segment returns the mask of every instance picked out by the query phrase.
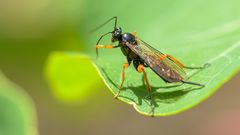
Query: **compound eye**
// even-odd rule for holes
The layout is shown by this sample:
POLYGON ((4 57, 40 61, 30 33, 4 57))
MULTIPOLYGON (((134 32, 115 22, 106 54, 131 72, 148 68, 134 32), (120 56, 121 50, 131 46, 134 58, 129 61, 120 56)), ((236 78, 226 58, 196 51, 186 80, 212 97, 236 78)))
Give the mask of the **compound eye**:
POLYGON ((115 30, 116 31, 121 32, 121 28, 120 27, 116 27, 115 30))
POLYGON ((119 35, 118 31, 117 33, 116 31, 113 36, 115 38, 117 38, 119 35))
POLYGON ((121 28, 120 27, 116 27, 114 30, 113 35, 113 37, 117 39, 118 38, 119 38, 122 32, 121 28))

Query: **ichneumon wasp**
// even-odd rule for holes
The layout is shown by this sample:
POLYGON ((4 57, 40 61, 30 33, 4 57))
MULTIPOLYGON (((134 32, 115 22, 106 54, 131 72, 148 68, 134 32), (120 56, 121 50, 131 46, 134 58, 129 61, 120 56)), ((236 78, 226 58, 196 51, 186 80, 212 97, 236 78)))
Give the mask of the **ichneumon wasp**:
POLYGON ((204 68, 208 65, 206 64, 202 67, 190 67, 186 66, 178 60, 172 56, 168 54, 165 54, 159 51, 148 44, 139 38, 137 37, 135 32, 131 33, 123 33, 121 27, 117 27, 117 18, 116 16, 111 18, 104 23, 93 30, 91 32, 98 30, 100 28, 111 21, 115 21, 113 31, 108 32, 102 35, 101 35, 96 44, 96 53, 98 57, 98 49, 101 48, 118 48, 120 47, 122 52, 126 57, 126 61, 123 65, 122 72, 122 81, 115 96, 115 98, 117 98, 124 83, 125 73, 125 69, 132 63, 137 71, 140 73, 143 73, 144 80, 149 94, 149 97, 152 98, 151 95, 151 87, 148 80, 147 75, 144 69, 148 67, 149 67, 162 79, 166 82, 169 83, 175 83, 179 82, 202 87, 206 86, 195 82, 187 81, 187 76, 183 68, 188 69, 202 69, 204 68), (112 33, 112 37, 111 41, 112 43, 117 41, 120 43, 116 46, 112 45, 101 45, 99 44, 103 37, 107 35, 112 33))

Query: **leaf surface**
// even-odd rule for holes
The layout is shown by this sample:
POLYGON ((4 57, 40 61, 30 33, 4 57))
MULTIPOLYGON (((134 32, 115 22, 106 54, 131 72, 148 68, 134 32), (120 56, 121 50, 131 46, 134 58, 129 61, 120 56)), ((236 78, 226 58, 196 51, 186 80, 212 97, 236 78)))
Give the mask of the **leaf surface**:
MULTIPOLYGON (((211 63, 209 67, 201 71, 195 70, 186 70, 189 77, 189 81, 200 83, 206 85, 206 87, 199 89, 191 85, 167 84, 162 80, 153 72, 149 69, 146 69, 153 92, 153 105, 150 104, 146 87, 142 79, 142 74, 137 73, 135 69, 131 65, 126 71, 126 79, 120 94, 119 99, 122 101, 132 105, 139 113, 147 115, 163 116, 175 114, 181 112, 194 106, 201 102, 210 96, 220 87, 240 71, 240 24, 239 15, 240 10, 237 6, 240 2, 232 0, 227 2, 214 0, 199 0, 195 1, 185 0, 177 0, 175 1, 153 1, 149 2, 125 1, 118 3, 118 6, 107 6, 115 3, 109 1, 105 1, 95 7, 96 10, 91 10, 89 19, 91 26, 97 26, 109 18, 114 15, 118 16, 118 25, 121 26, 124 32, 131 32, 137 30, 137 36, 142 39, 155 48, 164 53, 172 55, 182 62, 187 66, 202 66, 206 63, 211 63), (116 7, 125 7, 126 10, 122 10, 116 7), (101 14, 97 17, 93 17, 94 14, 101 14), (139 10, 134 10, 137 6, 139 10), (96 11, 102 11, 97 13, 96 11)), ((102 77, 112 93, 115 95, 121 82, 121 76, 122 66, 125 61, 125 58, 119 49, 99 49, 99 59, 94 60, 102 77)), ((102 34, 112 30, 113 23, 105 26, 95 34, 102 34)), ((89 41, 92 46, 94 46, 99 36, 93 35, 89 41)), ((111 37, 106 37, 100 44, 109 44, 111 37)), ((89 1, 89 7, 93 7, 93 1, 89 1)))

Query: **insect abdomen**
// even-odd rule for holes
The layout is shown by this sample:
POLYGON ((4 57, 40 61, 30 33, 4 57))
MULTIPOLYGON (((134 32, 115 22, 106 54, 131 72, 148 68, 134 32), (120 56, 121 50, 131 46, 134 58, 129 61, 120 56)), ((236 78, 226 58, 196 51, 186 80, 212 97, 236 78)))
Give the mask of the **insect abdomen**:
POLYGON ((152 65, 150 66, 153 71, 166 82, 171 82, 169 83, 176 82, 181 82, 183 79, 180 75, 173 70, 168 67, 162 62, 158 62, 158 64, 152 65))

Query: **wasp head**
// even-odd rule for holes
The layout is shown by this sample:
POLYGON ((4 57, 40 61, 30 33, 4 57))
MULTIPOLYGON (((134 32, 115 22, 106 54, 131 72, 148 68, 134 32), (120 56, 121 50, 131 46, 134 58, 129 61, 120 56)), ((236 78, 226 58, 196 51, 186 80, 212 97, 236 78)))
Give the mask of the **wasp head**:
POLYGON ((112 34, 112 42, 118 41, 120 37, 122 34, 122 29, 120 27, 116 27, 115 29, 114 27, 114 30, 112 34))

